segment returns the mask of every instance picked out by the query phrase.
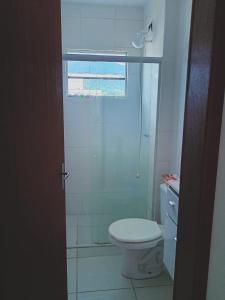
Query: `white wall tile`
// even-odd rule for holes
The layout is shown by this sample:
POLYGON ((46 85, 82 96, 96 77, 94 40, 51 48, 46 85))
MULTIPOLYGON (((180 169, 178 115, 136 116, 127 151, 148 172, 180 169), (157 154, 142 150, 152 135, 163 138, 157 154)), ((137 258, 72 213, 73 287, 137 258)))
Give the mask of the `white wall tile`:
POLYGON ((103 99, 102 98, 96 99, 98 98, 92 99, 93 98, 82 100, 81 101, 79 97, 65 97, 64 102, 64 109, 65 121, 71 123, 75 122, 79 125, 80 121, 85 120, 85 122, 92 123, 101 123, 102 121, 102 103, 103 99))
POLYGON ((71 3, 62 3, 61 6, 61 13, 64 21, 64 17, 80 17, 81 15, 82 9, 82 5, 71 3))
POLYGON ((93 244, 92 236, 93 228, 95 227, 91 226, 78 226, 78 244, 81 245, 89 245, 93 244))
POLYGON ((101 215, 85 214, 80 214, 78 217, 78 225, 81 226, 92 226, 97 225, 97 218, 101 217, 101 215))
POLYGON ((72 214, 76 215, 84 213, 83 203, 83 199, 80 195, 75 193, 73 194, 68 194, 66 189, 66 210, 67 214, 72 214))
POLYGON ((66 233, 67 235, 67 248, 75 247, 77 243, 77 226, 72 226, 74 227, 67 227, 66 233))
POLYGON ((140 7, 126 7, 120 6, 122 7, 116 7, 116 16, 115 14, 116 19, 121 19, 134 20, 138 20, 143 21, 144 17, 144 9, 140 7))
POLYGON ((108 19, 99 19, 89 18, 85 19, 84 17, 81 22, 81 30, 82 44, 84 48, 89 49, 100 49, 104 50, 109 49, 113 49, 115 45, 115 37, 114 24, 114 20, 108 19))
POLYGON ((75 293, 70 293, 72 294, 68 294, 68 300, 77 300, 77 294, 75 293))
POLYGON ((160 161, 168 161, 172 156, 172 151, 173 143, 172 145, 173 139, 173 132, 159 132, 158 135, 158 143, 157 150, 158 148, 157 159, 160 161))
POLYGON ((93 181, 90 175, 91 174, 87 174, 81 170, 79 170, 79 171, 75 173, 71 173, 69 178, 67 179, 66 184, 66 190, 68 194, 81 193, 84 191, 88 191, 90 192, 97 189, 96 188, 95 184, 93 181))
POLYGON ((94 165, 96 156, 96 152, 89 147, 67 147, 65 153, 66 151, 65 160, 65 164, 66 170, 70 173, 79 172, 81 169, 83 173, 88 173, 94 165))
POLYGON ((75 258, 70 258, 72 259, 67 259, 67 274, 68 289, 68 293, 75 293, 77 291, 76 280, 77 280, 76 271, 77 267, 76 260, 75 258))
POLYGON ((76 258, 78 254, 78 252, 77 248, 71 248, 73 249, 69 248, 71 249, 67 249, 67 259, 72 258, 76 258))
POLYGON ((66 226, 69 227, 76 227, 78 222, 78 219, 76 215, 72 214, 68 214, 66 217, 66 226))
POLYGON ((63 51, 65 51, 67 49, 79 49, 81 46, 81 21, 79 18, 67 17, 68 18, 64 18, 62 24, 62 43, 63 51))
POLYGON ((101 142, 102 126, 98 124, 90 123, 89 123, 82 119, 80 122, 66 122, 66 119, 64 123, 65 141, 65 146, 68 147, 97 147, 101 142))
POLYGON ((115 14, 116 8, 113 6, 95 5, 83 5, 82 8, 82 17, 85 18, 93 18, 104 19, 108 18, 109 19, 113 19, 115 18, 115 14))

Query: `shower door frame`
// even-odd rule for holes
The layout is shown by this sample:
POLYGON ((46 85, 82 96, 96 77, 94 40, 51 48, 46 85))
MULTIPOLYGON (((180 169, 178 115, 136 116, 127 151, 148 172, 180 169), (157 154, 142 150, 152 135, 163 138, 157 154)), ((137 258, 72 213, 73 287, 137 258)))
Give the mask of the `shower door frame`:
MULTIPOLYGON (((156 120, 155 139, 157 139, 158 124, 159 116, 159 107, 161 88, 161 84, 162 62, 162 57, 147 57, 139 56, 115 55, 109 55, 93 53, 94 54, 80 53, 76 52, 72 53, 73 49, 68 52, 64 52, 62 56, 63 64, 69 61, 98 62, 117 62, 135 64, 139 64, 143 66, 145 64, 158 64, 158 80, 157 84, 158 88, 157 97, 156 120)), ((82 245, 76 244, 75 246, 67 247, 67 249, 80 248, 100 247, 104 246, 113 245, 110 243, 97 244, 86 244, 82 245)), ((156 153, 156 143, 155 141, 154 150, 154 158, 156 153)), ((153 169, 153 173, 155 173, 155 160, 154 162, 153 169)), ((65 74, 63 74, 63 80, 67 80, 65 74)), ((154 189, 152 192, 152 197, 154 200, 154 189)), ((153 199, 152 205, 154 205, 154 201, 153 199)), ((84 49, 80 51, 85 51, 84 49)), ((67 85, 67 83, 64 84, 67 85)), ((153 212, 152 215, 153 218, 153 212)))

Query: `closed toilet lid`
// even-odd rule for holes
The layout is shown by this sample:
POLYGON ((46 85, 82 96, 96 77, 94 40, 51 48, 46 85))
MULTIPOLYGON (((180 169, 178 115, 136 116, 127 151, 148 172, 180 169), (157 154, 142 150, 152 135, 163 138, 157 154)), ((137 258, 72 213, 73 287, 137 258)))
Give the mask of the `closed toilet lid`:
POLYGON ((109 234, 115 239, 122 242, 128 242, 132 243, 145 242, 157 239, 161 237, 162 235, 160 228, 156 222, 144 219, 135 218, 132 218, 128 219, 124 219, 117 221, 113 223, 109 226, 109 234))

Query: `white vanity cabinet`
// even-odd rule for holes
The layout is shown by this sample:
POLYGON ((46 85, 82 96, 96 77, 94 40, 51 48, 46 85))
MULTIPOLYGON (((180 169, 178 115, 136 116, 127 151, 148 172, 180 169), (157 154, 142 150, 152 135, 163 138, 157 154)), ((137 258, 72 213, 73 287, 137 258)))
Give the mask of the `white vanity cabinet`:
POLYGON ((178 210, 179 198, 176 192, 175 192, 169 187, 168 186, 167 199, 166 212, 164 228, 164 263, 171 277, 174 279, 175 263, 176 252, 177 232, 177 224, 178 210))

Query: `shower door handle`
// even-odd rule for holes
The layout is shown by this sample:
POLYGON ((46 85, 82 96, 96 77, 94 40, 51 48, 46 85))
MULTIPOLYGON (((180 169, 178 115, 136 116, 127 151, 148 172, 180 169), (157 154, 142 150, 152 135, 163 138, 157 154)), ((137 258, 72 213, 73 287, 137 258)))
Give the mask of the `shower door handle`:
POLYGON ((68 178, 70 174, 68 173, 70 172, 66 172, 65 169, 65 165, 66 164, 62 163, 61 171, 62 183, 62 187, 64 191, 65 187, 65 182, 68 178))

